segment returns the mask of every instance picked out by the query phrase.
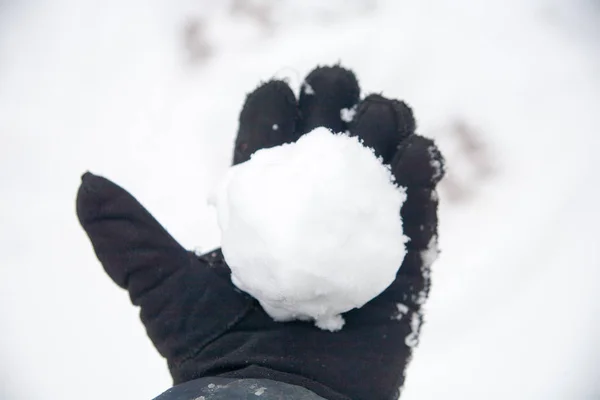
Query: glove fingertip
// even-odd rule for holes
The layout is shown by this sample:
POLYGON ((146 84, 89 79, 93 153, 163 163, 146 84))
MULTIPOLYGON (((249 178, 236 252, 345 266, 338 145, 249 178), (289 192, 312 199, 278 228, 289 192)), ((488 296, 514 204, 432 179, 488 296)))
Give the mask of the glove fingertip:
POLYGON ((88 171, 82 175, 80 187, 79 187, 76 200, 76 208, 78 219, 83 226, 89 221, 98 217, 104 205, 116 197, 126 192, 120 187, 106 178, 95 175, 88 171))
POLYGON ((120 286, 129 290, 133 300, 146 290, 157 285, 180 268, 189 265, 189 254, 129 192, 106 178, 88 172, 83 175, 76 202, 77 214, 80 222, 91 242, 97 257, 110 277, 120 286))
POLYGON ((233 165, 248 161, 253 153, 264 148, 269 148, 296 140, 295 131, 298 114, 296 98, 292 90, 285 81, 277 80, 271 80, 262 84, 251 93, 247 97, 239 117, 239 127, 235 142, 233 165))
POLYGON ((338 64, 331 66, 320 66, 311 71, 305 79, 301 88, 298 102, 301 118, 299 122, 298 131, 301 135, 307 133, 318 127, 323 126, 336 133, 347 131, 347 123, 341 114, 343 109, 350 109, 358 103, 360 95, 360 88, 359 83, 354 73, 338 64))
POLYGON ((359 136, 362 140, 365 146, 373 148, 376 154, 381 157, 384 163, 390 163, 396 153, 398 147, 401 142, 414 133, 416 123, 411 108, 404 102, 393 99, 389 99, 377 94, 370 94, 358 105, 353 119, 349 124, 349 131, 352 136, 359 136))
POLYGON ((411 135, 398 146, 398 150, 391 164, 392 171, 398 184, 402 186, 432 188, 436 186, 443 177, 445 173, 445 162, 444 158, 433 140, 419 135, 411 135))

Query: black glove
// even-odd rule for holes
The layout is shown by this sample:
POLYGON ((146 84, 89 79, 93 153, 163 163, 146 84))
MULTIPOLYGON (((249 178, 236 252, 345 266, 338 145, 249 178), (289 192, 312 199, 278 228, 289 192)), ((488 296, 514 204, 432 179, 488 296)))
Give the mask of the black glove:
POLYGON ((308 74, 298 102, 286 82, 273 80, 262 85, 249 95, 241 112, 234 154, 234 163, 246 162, 254 151, 294 141, 301 135, 321 125, 337 132, 349 131, 350 135, 357 135, 390 165, 399 185, 406 187, 408 197, 401 210, 405 234, 411 239, 407 244, 407 254, 394 282, 380 295, 361 308, 344 313, 345 324, 342 330, 334 333, 318 329, 310 322, 274 322, 262 309, 256 300, 234 287, 230 280, 230 271, 220 250, 199 257, 181 247, 152 216, 127 192, 107 179, 87 173, 83 177, 77 200, 77 214, 105 270, 118 285, 128 290, 133 304, 141 307, 141 319, 156 348, 167 360, 175 384, 206 376, 268 379, 302 386, 327 399, 396 399, 423 320, 421 307, 428 294, 430 285, 430 257, 436 254, 435 246, 437 231, 437 201, 435 186, 443 175, 443 159, 432 141, 414 134, 415 122, 410 108, 404 103, 374 94, 359 102, 360 90, 354 74, 338 66, 318 68, 308 74), (353 120, 341 116, 341 110, 355 107, 353 120))

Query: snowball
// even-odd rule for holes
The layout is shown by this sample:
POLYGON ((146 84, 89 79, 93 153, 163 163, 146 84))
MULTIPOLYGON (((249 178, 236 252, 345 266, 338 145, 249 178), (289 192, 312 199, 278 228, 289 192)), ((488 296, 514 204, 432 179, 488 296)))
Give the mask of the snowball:
POLYGON ((378 158, 355 137, 332 133, 325 128, 317 128, 294 143, 257 151, 247 162, 232 167, 210 201, 216 208, 222 236, 222 252, 232 272, 231 278, 234 285, 256 298, 268 314, 277 321, 314 320, 318 327, 333 331, 341 329, 344 323, 341 313, 360 307, 378 295, 393 282, 406 252, 400 209, 406 197, 405 190, 396 186, 390 171, 378 158))

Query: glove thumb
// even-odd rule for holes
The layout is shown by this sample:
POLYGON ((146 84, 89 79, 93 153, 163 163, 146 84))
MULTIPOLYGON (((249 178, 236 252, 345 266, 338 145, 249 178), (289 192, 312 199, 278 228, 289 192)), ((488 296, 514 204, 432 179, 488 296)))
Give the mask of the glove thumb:
POLYGON ((95 252, 105 270, 115 283, 129 291, 133 303, 137 305, 137 299, 145 292, 157 286, 166 279, 189 265, 191 259, 190 254, 182 247, 173 238, 135 198, 122 188, 107 179, 88 173, 83 174, 76 202, 77 215, 81 224, 91 241, 95 252))

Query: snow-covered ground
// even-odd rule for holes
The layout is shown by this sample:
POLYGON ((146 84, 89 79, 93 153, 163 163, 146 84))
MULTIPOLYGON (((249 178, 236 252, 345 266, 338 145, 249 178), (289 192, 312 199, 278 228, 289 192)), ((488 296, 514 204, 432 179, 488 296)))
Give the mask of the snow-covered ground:
POLYGON ((384 95, 403 98, 415 108, 420 133, 437 135, 457 176, 463 173, 464 153, 452 151, 457 144, 439 128, 458 118, 479 128, 493 158, 495 173, 470 188, 474 195, 459 202, 443 201, 449 192, 441 191, 441 257, 434 266, 433 285, 423 336, 409 371, 403 399, 595 399, 600 397, 600 295, 600 253, 597 245, 600 197, 596 161, 600 138, 598 115, 600 108, 600 3, 590 0, 457 0, 280 1, 271 12, 258 6, 253 8, 206 0, 33 0, 0 4, 0 399, 150 399, 171 385, 166 365, 154 350, 128 298, 104 273, 75 217, 74 200, 80 173, 88 169, 111 178, 128 189, 188 248, 217 246, 218 230, 213 210, 206 205, 206 197, 230 163, 237 116, 245 94, 269 76, 287 77, 295 89, 312 66, 340 61, 357 72, 364 92, 383 91, 384 95))

